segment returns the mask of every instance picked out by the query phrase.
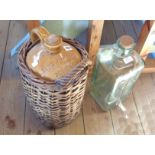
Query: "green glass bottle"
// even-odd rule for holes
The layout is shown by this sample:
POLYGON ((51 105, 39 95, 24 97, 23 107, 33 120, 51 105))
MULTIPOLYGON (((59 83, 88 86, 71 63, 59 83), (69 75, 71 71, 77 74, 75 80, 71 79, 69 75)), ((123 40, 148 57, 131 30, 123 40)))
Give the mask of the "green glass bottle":
POLYGON ((91 82, 91 88, 90 92, 92 96, 104 111, 108 111, 109 110, 117 105, 122 104, 122 103, 129 94, 131 91, 135 83, 142 71, 144 67, 144 63, 140 56, 138 54, 134 49, 135 44, 133 38, 127 35, 123 35, 125 36, 121 36, 115 44, 103 46, 100 48, 97 54, 96 60, 96 64, 93 71, 93 74, 91 82))

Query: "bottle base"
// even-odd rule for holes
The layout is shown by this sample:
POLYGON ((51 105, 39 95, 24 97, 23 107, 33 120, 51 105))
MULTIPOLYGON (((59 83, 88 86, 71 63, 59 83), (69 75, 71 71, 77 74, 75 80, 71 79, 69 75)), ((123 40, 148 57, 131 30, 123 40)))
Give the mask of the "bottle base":
POLYGON ((109 104, 108 103, 104 103, 104 102, 99 100, 91 90, 90 94, 95 101, 97 105, 99 105, 100 108, 105 112, 106 112, 114 108, 116 105, 109 106, 105 106, 109 104))

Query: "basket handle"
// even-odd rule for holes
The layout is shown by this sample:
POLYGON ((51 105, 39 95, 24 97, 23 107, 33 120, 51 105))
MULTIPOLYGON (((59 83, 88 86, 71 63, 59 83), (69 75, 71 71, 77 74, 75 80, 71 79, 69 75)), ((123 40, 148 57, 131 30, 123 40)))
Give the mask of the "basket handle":
POLYGON ((59 36, 52 34, 49 33, 45 27, 41 26, 33 29, 32 30, 30 34, 31 39, 32 43, 34 43, 38 40, 40 40, 40 41, 47 50, 51 53, 57 53, 60 51, 58 50, 62 45, 62 38, 59 36))

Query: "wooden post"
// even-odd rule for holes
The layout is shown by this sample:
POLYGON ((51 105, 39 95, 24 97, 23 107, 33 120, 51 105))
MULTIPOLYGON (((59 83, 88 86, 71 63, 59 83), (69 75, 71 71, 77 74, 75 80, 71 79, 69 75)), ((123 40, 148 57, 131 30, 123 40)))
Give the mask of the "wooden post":
POLYGON ((90 74, 92 71, 93 67, 95 63, 96 54, 99 48, 100 44, 100 43, 102 32, 104 21, 102 20, 92 20, 91 22, 90 20, 89 27, 88 38, 87 49, 89 54, 89 58, 92 62, 92 66, 90 68, 90 74))
POLYGON ((155 32, 155 21, 146 21, 143 26, 139 36, 137 44, 135 49, 137 50, 135 51, 138 51, 143 59, 145 60, 147 57, 147 56, 150 52, 148 49, 148 48, 150 45, 150 38, 153 32, 154 34, 155 32))
POLYGON ((27 23, 27 27, 29 32, 34 28, 40 26, 40 24, 39 20, 28 20, 27 23))
POLYGON ((139 52, 140 56, 142 57, 145 62, 145 67, 143 71, 143 73, 150 73, 155 72, 155 59, 147 58, 148 54, 151 52, 149 48, 151 47, 151 43, 154 41, 155 41, 155 38, 152 37, 153 34, 155 34, 155 21, 151 20, 149 20, 145 22, 140 33, 137 44, 135 50, 139 52), (153 38, 154 40, 152 40, 153 38))

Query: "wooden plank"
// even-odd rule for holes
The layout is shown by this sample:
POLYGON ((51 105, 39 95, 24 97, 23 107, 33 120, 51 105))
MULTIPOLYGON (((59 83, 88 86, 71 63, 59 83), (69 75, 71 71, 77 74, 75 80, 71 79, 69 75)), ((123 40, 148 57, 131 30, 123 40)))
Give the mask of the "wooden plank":
POLYGON ((132 23, 132 21, 131 20, 127 20, 125 21, 121 21, 121 24, 123 28, 125 33, 133 37, 134 41, 137 42, 137 35, 134 30, 132 23))
POLYGON ((144 44, 148 35, 149 30, 148 27, 148 22, 146 21, 143 26, 139 35, 137 43, 135 49, 138 53, 141 53, 142 47, 144 44))
POLYGON ((145 67, 143 71, 143 73, 151 73, 155 72, 155 59, 151 58, 147 58, 145 61, 145 67))
POLYGON ((116 39, 116 34, 113 26, 113 22, 110 20, 106 20, 104 23, 104 28, 102 34, 103 34, 101 38, 101 45, 107 44, 111 44, 115 43, 117 38, 116 39))
POLYGON ((114 124, 115 134, 132 134, 130 135, 137 134, 144 134, 143 129, 141 123, 139 119, 138 113, 136 108, 135 105, 132 93, 131 93, 124 103, 124 105, 127 110, 124 114, 118 107, 111 110, 113 111, 111 111, 112 115, 113 122, 114 124), (126 114, 129 117, 127 118, 126 119, 126 114))
POLYGON ((88 35, 88 39, 87 48, 89 55, 89 57, 92 62, 92 64, 90 68, 90 74, 95 63, 96 54, 100 45, 100 43, 102 32, 104 21, 102 20, 92 20, 91 22, 90 20, 88 35))
POLYGON ((0 82, 1 80, 1 75, 2 71, 3 61, 4 58, 6 45, 7 41, 8 31, 9 25, 9 21, 6 21, 0 20, 0 39, 1 37, 0 42, 0 82))
MULTIPOLYGON (((134 22, 132 21, 133 26, 135 31, 137 35, 137 36, 141 35, 141 37, 138 38, 140 39, 135 49, 138 50, 144 41, 144 40, 142 40, 142 38, 144 39, 147 31, 148 31, 148 25, 143 27, 143 25, 142 21, 136 21, 134 22), (145 29, 147 30, 143 30, 142 30, 142 28, 145 29), (144 31, 144 34, 141 33, 144 31), (144 36, 144 37, 142 37, 143 34, 144 36)), ((145 59, 145 67, 143 71, 143 73, 150 73, 155 72, 155 59, 154 59, 149 58, 145 59)))
POLYGON ((155 32, 155 22, 153 21, 146 21, 143 26, 139 36, 138 39, 138 41, 135 49, 137 50, 135 51, 138 51, 145 61, 146 57, 147 59, 147 54, 151 52, 148 50, 148 48, 150 43, 150 39, 151 35, 155 32))
POLYGON ((90 95, 88 92, 85 95, 84 101, 83 104, 84 122, 85 126, 85 131, 87 135, 91 135, 108 134, 113 134, 113 128, 110 113, 108 112, 103 112, 100 107, 96 104, 94 100, 90 95))
POLYGON ((154 115, 155 109, 155 95, 154 97, 155 92, 155 88, 152 80, 150 74, 143 74, 137 82, 135 86, 133 91, 134 93, 134 97, 137 104, 137 108, 142 124, 145 134, 155 134, 155 113, 154 115))
MULTIPOLYGON (((114 130, 116 134, 143 134, 143 128, 141 124, 140 117, 139 119, 138 113, 136 108, 136 104, 134 100, 133 101, 133 96, 131 93, 124 103, 125 108, 126 107, 128 115, 129 115, 129 119, 127 120, 123 118, 125 118, 123 114, 120 110, 116 109, 112 110, 111 113, 114 126, 114 130), (137 131, 136 129, 137 127, 137 131)), ((113 21, 113 23, 117 38, 125 34, 128 34, 135 38, 135 41, 137 36, 136 34, 132 27, 132 23, 131 25, 130 21, 113 21), (132 32, 131 30, 132 28, 132 32)))
POLYGON ((114 133, 113 130, 112 122, 110 112, 105 112, 101 110, 101 109, 90 95, 90 91, 89 93, 90 87, 90 81, 91 79, 89 78, 87 87, 85 95, 83 102, 83 114, 85 130, 85 134, 90 135, 90 134, 94 135, 103 134, 112 134, 114 133))
POLYGON ((85 134, 84 131, 83 117, 82 112, 81 112, 79 116, 74 120, 73 121, 71 124, 69 124, 66 126, 62 128, 56 129, 56 135, 81 135, 85 134))
POLYGON ((9 30, 9 35, 7 44, 6 48, 6 52, 4 61, 4 65, 2 75, 0 89, 1 98, 0 111, 1 116, 2 116, 0 124, 0 131, 2 131, 1 135, 2 134, 23 134, 24 118, 25 99, 24 96, 23 91, 19 77, 19 72, 16 65, 16 57, 11 57, 10 55, 10 51, 13 46, 26 34, 25 28, 23 26, 20 22, 21 21, 11 21, 10 27, 9 30))
POLYGON ((124 30, 121 25, 121 21, 119 20, 113 20, 113 25, 115 33, 117 39, 121 36, 125 34, 124 30))
POLYGON ((126 34, 132 36, 135 41, 137 40, 137 37, 133 28, 132 25, 131 21, 127 20, 114 20, 113 22, 117 38, 119 38, 121 36, 126 34))
MULTIPOLYGON (((1 37, 0 42, 0 84, 1 82, 1 78, 3 63, 4 56, 5 54, 5 50, 7 42, 7 38, 9 25, 9 21, 0 21, 0 39, 1 37)), ((0 127, 1 125, 2 126, 3 119, 3 115, 0 111, 0 125, 1 123, 0 127)), ((3 101, 1 94, 0 97, 0 109, 4 108, 2 107, 3 101)), ((4 133, 3 132, 3 128, 1 127, 0 128, 0 134, 4 133)))
POLYGON ((40 21, 38 20, 28 20, 27 23, 27 28, 29 32, 34 28, 40 26, 40 21))
POLYGON ((132 20, 131 22, 134 30, 137 36, 139 36, 140 32, 141 32, 143 24, 143 21, 141 20, 132 20))

